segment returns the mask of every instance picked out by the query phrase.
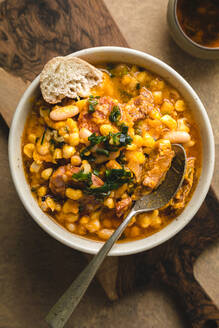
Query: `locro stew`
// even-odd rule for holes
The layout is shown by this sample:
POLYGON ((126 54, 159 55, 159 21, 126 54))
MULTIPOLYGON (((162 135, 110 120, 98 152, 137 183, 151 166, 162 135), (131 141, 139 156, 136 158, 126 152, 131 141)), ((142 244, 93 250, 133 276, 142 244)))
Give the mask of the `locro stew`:
POLYGON ((171 143, 179 143, 184 146, 187 156, 187 167, 183 185, 168 205, 160 209, 133 217, 129 225, 121 236, 119 240, 127 241, 148 236, 160 230, 180 214, 190 199, 200 174, 201 168, 201 143, 199 129, 188 105, 177 90, 161 78, 145 69, 133 65, 119 64, 104 64, 99 66, 103 73, 103 80, 101 84, 91 90, 88 98, 70 99, 66 98, 56 106, 44 102, 42 96, 35 100, 28 118, 23 135, 22 144, 22 151, 25 173, 32 192, 42 210, 64 227, 71 233, 99 240, 107 240, 125 217, 135 201, 143 195, 151 192, 162 182, 174 156, 171 143))

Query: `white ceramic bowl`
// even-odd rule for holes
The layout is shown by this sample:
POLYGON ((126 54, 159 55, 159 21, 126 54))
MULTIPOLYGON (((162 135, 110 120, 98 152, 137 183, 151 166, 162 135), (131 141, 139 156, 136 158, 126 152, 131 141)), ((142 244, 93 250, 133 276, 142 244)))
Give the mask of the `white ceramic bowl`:
MULTIPOLYGON (((173 236, 183 228, 193 217, 201 205, 208 191, 212 177, 214 165, 214 140, 211 126, 205 109, 197 95, 188 83, 172 68, 156 58, 142 52, 126 48, 114 47, 98 47, 79 51, 73 54, 93 64, 101 62, 113 62, 117 61, 127 63, 135 64, 144 67, 161 76, 176 88, 188 102, 200 127, 202 136, 203 154, 202 173, 195 191, 189 203, 181 215, 162 230, 144 239, 116 244, 109 254, 114 256, 131 254, 150 249, 164 242, 173 236)), ((47 232, 52 236, 64 244, 73 248, 87 253, 96 254, 103 243, 87 239, 70 233, 41 211, 36 201, 31 194, 29 186, 25 178, 22 162, 21 147, 21 139, 28 112, 31 110, 31 99, 39 93, 39 75, 30 85, 23 95, 18 105, 14 115, 10 131, 9 142, 9 160, 12 177, 19 196, 26 209, 36 222, 47 232)))

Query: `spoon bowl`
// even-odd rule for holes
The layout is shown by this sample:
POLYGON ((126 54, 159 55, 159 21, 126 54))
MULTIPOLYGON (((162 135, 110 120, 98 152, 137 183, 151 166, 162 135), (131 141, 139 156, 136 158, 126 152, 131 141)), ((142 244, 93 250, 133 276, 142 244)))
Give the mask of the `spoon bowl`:
POLYGON ((186 168, 186 154, 184 149, 180 144, 175 144, 171 146, 175 153, 175 154, 170 167, 167 172, 164 180, 154 192, 144 196, 136 202, 127 216, 115 231, 109 239, 105 242, 103 246, 97 254, 71 285, 49 312, 46 318, 47 323, 53 328, 62 328, 65 324, 85 293, 89 285, 103 261, 113 246, 129 223, 132 217, 137 214, 151 211, 162 207, 168 203, 174 196, 182 184, 186 168))
POLYGON ((146 195, 136 202, 132 210, 136 212, 134 215, 145 212, 151 211, 162 207, 168 203, 173 198, 180 187, 181 187, 186 168, 186 156, 184 148, 179 144, 172 144, 172 148, 175 153, 175 156, 172 161, 170 169, 167 172, 164 180, 159 186, 156 190, 146 195))

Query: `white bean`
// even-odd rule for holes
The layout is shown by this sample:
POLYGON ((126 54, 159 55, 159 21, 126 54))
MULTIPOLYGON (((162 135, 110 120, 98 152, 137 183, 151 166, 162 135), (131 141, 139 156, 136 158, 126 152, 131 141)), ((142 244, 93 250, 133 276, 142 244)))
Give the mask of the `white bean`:
POLYGON ((99 237, 100 238, 105 240, 109 239, 115 230, 111 229, 102 229, 97 232, 97 233, 99 237))
POLYGON ((82 140, 86 142, 88 141, 88 137, 92 134, 92 132, 86 128, 81 128, 79 133, 80 139, 84 139, 82 140))
POLYGON ((189 128, 187 124, 187 119, 185 118, 180 118, 182 119, 178 119, 177 122, 177 130, 180 131, 189 132, 190 129, 189 128))
POLYGON ((79 108, 76 106, 72 105, 68 105, 63 107, 55 106, 53 110, 50 113, 50 118, 55 121, 58 121, 67 120, 65 119, 70 118, 78 114, 79 112, 79 108))
POLYGON ((164 135, 164 139, 166 139, 170 140, 171 143, 186 143, 190 141, 191 137, 189 133, 182 131, 171 131, 169 132, 164 135))
POLYGON ((40 145, 42 144, 38 142, 36 146, 37 151, 40 155, 44 156, 48 154, 49 152, 49 145, 50 147, 49 143, 44 141, 42 145, 40 145))

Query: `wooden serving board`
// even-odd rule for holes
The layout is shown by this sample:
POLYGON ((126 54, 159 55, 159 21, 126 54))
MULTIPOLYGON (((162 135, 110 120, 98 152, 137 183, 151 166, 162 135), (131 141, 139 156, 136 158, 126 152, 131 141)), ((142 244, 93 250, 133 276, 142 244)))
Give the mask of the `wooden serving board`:
MULTIPOLYGON (((13 114, 20 97, 30 82, 41 70, 43 65, 51 58, 58 55, 65 55, 84 48, 103 45, 111 45, 128 46, 124 38, 101 0, 46 0, 42 1, 20 0, 0 1, 0 111, 9 127, 13 114)), ((193 269, 196 259, 207 246, 219 238, 219 222, 216 216, 219 210, 219 203, 214 192, 211 188, 202 207, 190 224, 171 240, 153 250, 135 255, 123 257, 111 257, 107 258, 98 274, 98 278, 110 300, 114 300, 136 288, 143 288, 149 283, 160 283, 166 286, 170 292, 176 295, 180 302, 190 321, 190 326, 194 328, 214 328, 219 327, 219 311, 194 277, 193 269)))

